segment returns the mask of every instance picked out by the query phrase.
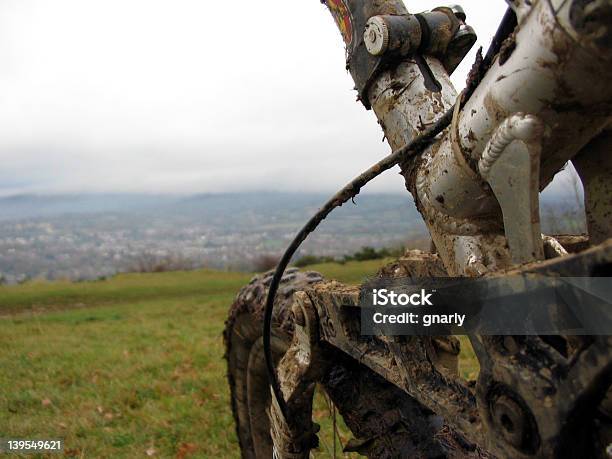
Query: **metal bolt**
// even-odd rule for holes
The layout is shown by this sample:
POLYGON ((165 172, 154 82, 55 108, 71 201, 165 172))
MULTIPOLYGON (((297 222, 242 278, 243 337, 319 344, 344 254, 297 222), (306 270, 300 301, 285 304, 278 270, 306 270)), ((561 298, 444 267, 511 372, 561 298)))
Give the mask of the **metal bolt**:
POLYGON ((466 19, 466 14, 464 10, 461 6, 457 4, 452 4, 454 5, 449 5, 448 7, 455 15, 460 21, 465 21, 466 19))
POLYGON ((477 37, 476 33, 472 27, 468 25, 462 24, 459 29, 453 37, 452 42, 455 49, 464 49, 469 50, 473 45, 476 41, 477 37))
POLYGON ((381 55, 387 50, 389 42, 389 33, 387 25, 384 19, 379 16, 374 16, 369 19, 366 24, 364 34, 364 42, 369 53, 373 55, 381 55))
POLYGON ((494 402, 492 409, 493 421, 496 427, 501 433, 505 441, 515 447, 521 449, 525 439, 528 435, 529 426, 523 409, 518 403, 508 396, 502 395, 494 402))

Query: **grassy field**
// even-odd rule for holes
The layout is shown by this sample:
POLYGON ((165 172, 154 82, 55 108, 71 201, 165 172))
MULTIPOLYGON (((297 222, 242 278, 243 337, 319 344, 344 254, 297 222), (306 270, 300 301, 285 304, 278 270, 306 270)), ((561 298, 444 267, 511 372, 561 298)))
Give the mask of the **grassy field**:
MULTIPOLYGON (((239 455, 229 403, 221 334, 229 305, 237 291, 251 276, 246 274, 206 271, 121 275, 105 281, 81 283, 34 283, 0 289, 0 437, 39 438, 64 438, 67 455, 75 457, 207 457, 231 458, 239 455)), ((312 266, 327 277, 355 284, 377 271, 380 261, 312 266)), ((320 401, 317 414, 323 418, 326 413, 320 401)))
MULTIPOLYGON (((239 457, 229 405, 221 335, 228 308, 239 288, 249 280, 251 275, 208 271, 121 275, 106 281, 81 283, 33 283, 0 290, 0 437, 64 437, 68 454, 77 457, 239 457)), ((366 275, 375 273, 382 261, 314 266, 330 278, 356 283, 366 275)))

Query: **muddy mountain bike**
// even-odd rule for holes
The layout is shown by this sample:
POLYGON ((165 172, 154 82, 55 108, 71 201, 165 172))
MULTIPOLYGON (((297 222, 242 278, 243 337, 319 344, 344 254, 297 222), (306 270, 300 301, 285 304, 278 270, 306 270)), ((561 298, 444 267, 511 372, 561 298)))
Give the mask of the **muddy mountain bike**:
POLYGON ((463 91, 459 94, 448 78, 476 41, 461 7, 442 7, 411 15, 401 0, 325 0, 346 45, 347 64, 363 106, 374 111, 393 152, 338 191, 300 231, 274 271, 256 277, 240 291, 231 309, 225 332, 231 402, 243 458, 306 458, 317 444, 317 427, 312 418, 314 388, 322 388, 354 437, 343 449, 375 458, 466 457, 532 458, 537 457, 608 457, 612 452, 612 338, 605 336, 526 335, 468 336, 480 366, 473 381, 462 378, 456 368, 463 342, 452 336, 368 336, 360 334, 359 287, 324 280, 318 273, 286 268, 300 244, 333 209, 353 198, 366 183, 384 171, 398 165, 432 238, 433 253, 411 251, 379 273, 389 278, 427 279, 436 277, 493 278, 514 273, 537 273, 548 276, 610 276, 612 253, 611 144, 612 85, 612 3, 608 0, 512 0, 487 53, 478 55, 463 91), (587 234, 559 236, 541 234, 538 195, 570 160, 584 185, 587 234))

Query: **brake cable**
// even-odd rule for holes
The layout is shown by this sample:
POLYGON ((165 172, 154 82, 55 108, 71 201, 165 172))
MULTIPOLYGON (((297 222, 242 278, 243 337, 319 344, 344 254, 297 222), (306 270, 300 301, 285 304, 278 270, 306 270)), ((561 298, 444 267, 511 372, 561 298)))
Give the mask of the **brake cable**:
POLYGON ((283 275, 290 261, 300 246, 306 239, 331 212, 359 194, 362 187, 381 174, 411 157, 415 156, 428 147, 438 134, 448 127, 466 103, 486 73, 492 65, 494 58, 499 52, 503 42, 517 26, 516 17, 512 9, 508 8, 483 60, 481 52, 482 48, 478 50, 476 60, 468 77, 467 85, 463 92, 459 94, 456 103, 428 128, 403 147, 390 154, 355 178, 332 197, 324 205, 304 226, 298 233, 284 253, 277 266, 269 288, 264 311, 263 336, 263 346, 269 383, 282 415, 287 422, 288 416, 288 408, 281 391, 280 384, 275 370, 271 347, 272 320, 275 297, 283 275))
MULTIPOLYGON (((264 312, 263 335, 263 345, 268 376, 275 397, 282 414, 287 421, 288 413, 288 408, 281 391, 274 364, 271 348, 272 317, 275 297, 284 272, 296 251, 305 240, 331 212, 359 194, 362 187, 382 173, 409 158, 423 151, 434 139, 441 132, 450 125, 455 107, 448 110, 433 124, 403 147, 390 154, 355 178, 332 197, 324 205, 304 226, 295 237, 283 255, 278 264, 270 284, 264 312)), ((459 96, 457 103, 463 105, 467 98, 459 96)))

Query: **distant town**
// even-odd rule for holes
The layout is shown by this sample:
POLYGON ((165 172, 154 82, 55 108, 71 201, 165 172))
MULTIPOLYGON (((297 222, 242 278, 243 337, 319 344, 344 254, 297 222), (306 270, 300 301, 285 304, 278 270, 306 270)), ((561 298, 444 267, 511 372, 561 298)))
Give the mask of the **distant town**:
MULTIPOLYGON (((136 195, 57 196, 53 197, 21 196, 0 199, 0 283, 13 284, 35 279, 80 281, 104 278, 120 272, 207 268, 249 271, 258 270, 262 257, 277 258, 302 225, 326 199, 326 195, 278 193, 240 193, 217 195, 200 195, 183 197, 136 195)), ((311 255, 339 258, 365 247, 381 248, 405 246, 423 248, 429 244, 426 229, 409 195, 365 194, 336 211, 307 242, 296 258, 311 255)), ((574 219, 566 216, 561 221, 561 226, 574 225, 574 219)), ((559 225, 560 219, 555 216, 554 223, 559 225)), ((565 208, 557 202, 555 209, 565 208)))

